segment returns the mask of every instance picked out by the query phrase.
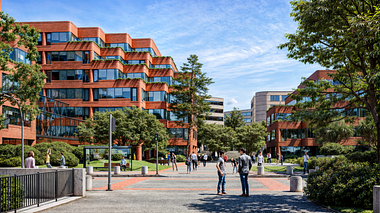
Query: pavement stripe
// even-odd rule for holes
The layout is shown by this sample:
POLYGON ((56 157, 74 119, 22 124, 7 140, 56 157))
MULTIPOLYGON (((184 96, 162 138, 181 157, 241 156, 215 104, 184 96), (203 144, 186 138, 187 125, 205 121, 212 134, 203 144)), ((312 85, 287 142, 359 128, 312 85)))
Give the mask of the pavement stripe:
POLYGON ((290 187, 275 180, 270 178, 253 178, 257 181, 268 188, 269 190, 276 191, 289 191, 290 189, 290 187))
MULTIPOLYGON (((131 185, 145 180, 151 178, 149 177, 135 177, 137 178, 133 178, 122 181, 111 185, 111 189, 114 190, 121 190, 125 187, 131 185)), ((104 190, 108 189, 108 186, 109 185, 98 188, 93 188, 93 190, 104 190)))

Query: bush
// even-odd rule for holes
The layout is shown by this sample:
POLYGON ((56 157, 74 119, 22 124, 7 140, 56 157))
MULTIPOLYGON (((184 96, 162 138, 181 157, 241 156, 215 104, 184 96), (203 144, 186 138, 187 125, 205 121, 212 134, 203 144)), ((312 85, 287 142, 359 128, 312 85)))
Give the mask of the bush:
POLYGON ((75 147, 72 152, 79 160, 83 160, 83 146, 78 146, 80 147, 75 147))
POLYGON ((179 162, 185 162, 186 161, 186 157, 183 155, 176 155, 176 161, 179 162))
MULTIPOLYGON (((24 145, 24 154, 25 160, 28 156, 29 151, 33 151, 34 153, 35 165, 41 165, 45 164, 46 159, 46 155, 41 155, 41 152, 35 148, 28 145, 24 145)), ((16 146, 15 147, 15 153, 14 157, 21 157, 21 151, 22 149, 21 144, 16 146)))
POLYGON ((345 154, 349 153, 353 151, 355 147, 353 146, 344 146, 338 143, 328 143, 324 145, 320 148, 320 153, 323 155, 338 155, 345 154))
MULTIPOLYGON (((79 164, 79 160, 74 154, 70 153, 64 153, 65 161, 65 166, 71 167, 75 167, 79 164)), ((56 153, 51 154, 51 156, 50 161, 52 166, 60 166, 60 164, 61 162, 56 159, 60 159, 61 157, 60 153, 54 152, 56 153)))
POLYGON ((321 159, 321 170, 309 174, 306 187, 304 188, 304 192, 309 198, 325 205, 344 206, 355 206, 368 209, 372 209, 373 189, 373 185, 380 185, 380 164, 372 165, 368 162, 364 163, 352 163, 341 157, 331 159, 327 158, 321 159))
POLYGON ((363 162, 376 163, 377 158, 377 154, 375 150, 374 151, 356 152, 350 153, 346 155, 347 159, 348 159, 353 162, 363 162))
POLYGON ((16 146, 8 144, 1 144, 0 147, 0 156, 4 159, 10 158, 15 156, 15 148, 16 146))
MULTIPOLYGON (((23 207, 23 204, 25 200, 26 194, 26 190, 21 180, 16 179, 16 182, 14 178, 10 177, 11 178, 0 178, 0 212, 7 212, 13 209, 15 209, 23 207), (14 199, 15 189, 16 191, 16 204, 14 201, 13 203, 14 199)), ((1 175, 1 177, 7 177, 2 175, 1 175)))
POLYGON ((8 158, 0 160, 0 166, 5 167, 16 167, 21 166, 21 157, 10 157, 12 158, 8 158))
POLYGON ((112 160, 115 161, 120 161, 122 159, 123 155, 124 154, 112 154, 111 157, 112 160))
POLYGON ((284 156, 285 161, 287 159, 296 159, 299 157, 296 155, 291 154, 289 155, 284 156))
POLYGON ((73 167, 77 166, 79 163, 79 159, 72 153, 75 148, 76 150, 76 147, 75 147, 63 142, 55 142, 51 143, 40 143, 35 145, 34 148, 41 152, 41 156, 46 157, 46 153, 49 147, 51 148, 51 152, 50 161, 52 166, 59 166, 61 162, 56 159, 60 159, 61 158, 60 153, 63 152, 65 157, 66 166, 73 167))

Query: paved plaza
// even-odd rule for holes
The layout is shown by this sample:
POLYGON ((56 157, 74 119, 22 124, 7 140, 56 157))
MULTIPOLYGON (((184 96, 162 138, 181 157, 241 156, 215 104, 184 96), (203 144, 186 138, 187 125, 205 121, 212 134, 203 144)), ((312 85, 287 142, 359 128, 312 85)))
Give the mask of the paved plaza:
POLYGON ((87 193, 86 197, 73 202, 50 209, 44 212, 168 212, 277 212, 330 212, 321 207, 306 200, 302 193, 289 192, 289 187, 290 181, 286 178, 249 178, 250 193, 250 197, 238 197, 242 193, 239 176, 236 174, 232 174, 232 167, 227 163, 226 187, 227 195, 216 195, 216 189, 218 178, 215 167, 215 163, 208 163, 206 167, 200 166, 197 171, 192 171, 191 174, 186 174, 186 165, 181 165, 178 172, 170 169, 159 173, 164 177, 112 177, 112 187, 113 191, 105 191, 107 188, 107 178, 101 177, 94 177, 93 182, 93 191, 87 193))

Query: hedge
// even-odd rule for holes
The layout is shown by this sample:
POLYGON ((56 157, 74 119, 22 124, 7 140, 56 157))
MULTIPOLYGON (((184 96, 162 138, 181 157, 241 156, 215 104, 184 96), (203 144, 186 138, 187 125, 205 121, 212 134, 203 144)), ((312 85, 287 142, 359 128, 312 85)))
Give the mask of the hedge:
POLYGON ((186 161, 186 157, 183 155, 176 155, 176 161, 179 162, 185 162, 186 161))
POLYGON ((328 144, 324 144, 320 149, 320 153, 323 155, 337 155, 346 154, 351 152, 356 148, 353 146, 344 146, 338 143, 326 143, 328 144))

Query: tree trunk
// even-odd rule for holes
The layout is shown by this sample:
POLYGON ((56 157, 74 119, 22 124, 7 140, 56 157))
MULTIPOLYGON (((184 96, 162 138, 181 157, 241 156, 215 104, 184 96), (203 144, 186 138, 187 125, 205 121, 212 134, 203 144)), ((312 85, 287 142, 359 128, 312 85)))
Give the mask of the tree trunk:
POLYGON ((380 162, 380 123, 379 119, 377 123, 376 121, 377 140, 377 164, 379 164, 380 162))

